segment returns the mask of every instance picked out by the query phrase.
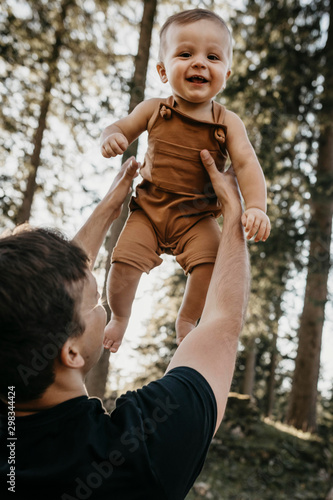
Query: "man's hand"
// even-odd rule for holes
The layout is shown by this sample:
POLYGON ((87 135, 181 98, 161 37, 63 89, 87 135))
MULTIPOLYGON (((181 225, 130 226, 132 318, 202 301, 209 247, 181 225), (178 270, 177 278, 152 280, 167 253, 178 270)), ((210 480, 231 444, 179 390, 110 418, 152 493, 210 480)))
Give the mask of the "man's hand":
POLYGON ((267 215, 263 211, 258 208, 248 208, 243 214, 241 220, 247 234, 247 239, 251 239, 255 235, 254 241, 257 242, 261 241, 266 241, 269 236, 271 228, 269 219, 267 215))
POLYGON ((104 199, 109 202, 110 211, 113 211, 113 218, 116 219, 120 215, 122 207, 126 197, 130 192, 133 179, 138 176, 138 168, 140 165, 133 156, 123 164, 120 170, 116 176, 111 186, 104 199))
POLYGON ((83 247, 90 259, 90 269, 92 270, 98 253, 108 230, 113 221, 120 215, 123 203, 130 192, 133 179, 138 175, 137 171, 139 164, 132 156, 122 165, 121 169, 116 176, 108 192, 96 207, 86 222, 77 233, 74 239, 77 242, 83 247))
POLYGON ((229 168, 227 172, 223 173, 219 172, 213 159, 207 150, 203 150, 200 154, 202 162, 206 169, 210 177, 215 193, 222 205, 222 212, 225 217, 225 211, 240 218, 242 214, 242 210, 240 194, 235 173, 232 167, 229 168))
POLYGON ((212 389, 217 403, 217 413, 216 430, 219 425, 224 414, 235 365, 239 336, 244 320, 249 295, 250 273, 250 268, 244 230, 241 222, 242 206, 235 176, 232 172, 220 173, 216 168, 215 163, 207 150, 203 150, 200 155, 209 175, 216 194, 223 205, 225 217, 218 251, 206 298, 205 305, 199 323, 184 339, 176 351, 168 367, 167 371, 180 366, 185 366, 195 369, 204 377, 212 389))
POLYGON ((207 150, 203 150, 200 154, 203 163, 210 177, 215 193, 222 205, 222 212, 224 216, 227 210, 239 216, 247 234, 247 240, 255 236, 254 242, 265 241, 269 236, 271 227, 268 216, 261 210, 257 208, 249 208, 242 214, 240 195, 236 176, 232 166, 224 173, 219 172, 216 167, 215 162, 207 150))
POLYGON ((128 147, 128 141, 126 137, 121 133, 113 133, 105 138, 101 146, 101 151, 102 155, 106 158, 114 157, 118 155, 122 155, 128 147))

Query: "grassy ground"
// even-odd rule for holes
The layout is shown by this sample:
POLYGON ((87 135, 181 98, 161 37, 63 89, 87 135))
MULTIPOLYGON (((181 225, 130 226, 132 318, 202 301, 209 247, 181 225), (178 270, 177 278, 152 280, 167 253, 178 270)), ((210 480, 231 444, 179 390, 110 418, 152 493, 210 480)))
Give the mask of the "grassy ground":
POLYGON ((326 415, 325 425, 320 426, 320 435, 310 435, 268 420, 261 419, 255 405, 246 397, 234 394, 230 397, 224 421, 212 443, 203 471, 185 500, 200 500, 204 499, 221 500, 327 500, 329 491, 333 488, 333 467, 332 463, 333 443, 333 423, 331 415, 326 415))

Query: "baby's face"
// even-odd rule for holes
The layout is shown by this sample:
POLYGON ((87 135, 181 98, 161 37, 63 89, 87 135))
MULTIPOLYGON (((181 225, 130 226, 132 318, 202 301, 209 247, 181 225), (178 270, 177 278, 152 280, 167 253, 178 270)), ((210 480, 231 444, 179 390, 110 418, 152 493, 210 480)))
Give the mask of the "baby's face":
POLYGON ((230 59, 229 55, 231 42, 229 33, 221 24, 215 21, 205 19, 190 24, 182 25, 173 24, 167 30, 162 50, 163 62, 157 66, 162 82, 169 81, 176 99, 182 99, 188 102, 199 103, 210 101, 223 89, 230 74, 230 59))

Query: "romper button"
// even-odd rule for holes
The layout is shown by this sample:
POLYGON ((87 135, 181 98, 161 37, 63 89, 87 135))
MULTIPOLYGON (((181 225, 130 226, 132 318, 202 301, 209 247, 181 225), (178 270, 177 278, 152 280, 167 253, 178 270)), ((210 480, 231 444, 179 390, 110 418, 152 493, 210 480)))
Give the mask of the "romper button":
POLYGON ((217 139, 218 142, 222 144, 225 142, 225 133, 223 129, 224 128, 218 127, 220 128, 216 128, 214 133, 215 139, 217 139))
POLYGON ((171 114, 172 114, 170 109, 163 105, 160 110, 160 113, 161 117, 167 120, 171 118, 171 114))

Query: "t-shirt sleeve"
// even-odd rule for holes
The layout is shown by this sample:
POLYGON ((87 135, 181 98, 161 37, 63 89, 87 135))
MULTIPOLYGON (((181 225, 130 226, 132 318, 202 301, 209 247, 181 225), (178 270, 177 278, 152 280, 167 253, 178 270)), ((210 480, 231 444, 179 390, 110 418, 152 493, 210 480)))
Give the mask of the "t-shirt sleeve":
POLYGON ((177 367, 169 372, 161 379, 153 382, 135 392, 130 393, 140 411, 146 439, 145 440, 146 452, 150 460, 151 468, 167 499, 174 500, 183 500, 199 474, 202 468, 215 430, 217 414, 216 401, 212 390, 205 378, 197 371, 188 367, 177 367))

